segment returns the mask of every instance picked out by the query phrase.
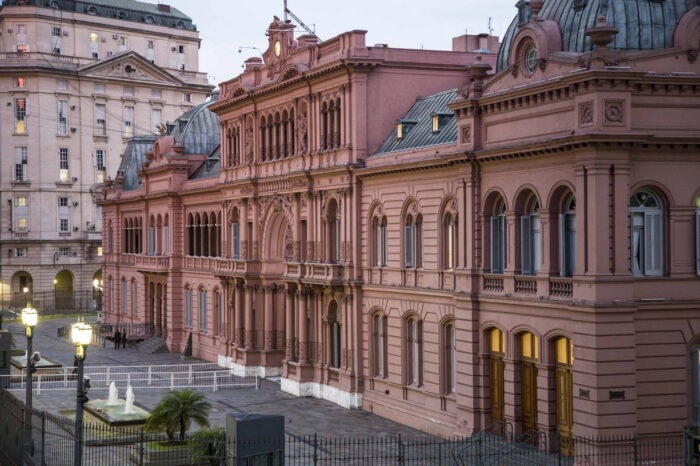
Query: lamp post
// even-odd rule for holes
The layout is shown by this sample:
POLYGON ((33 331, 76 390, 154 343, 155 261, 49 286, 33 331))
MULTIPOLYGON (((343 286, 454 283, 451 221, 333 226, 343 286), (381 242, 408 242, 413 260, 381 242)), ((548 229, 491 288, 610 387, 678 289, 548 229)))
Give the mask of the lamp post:
POLYGON ((21 316, 22 322, 25 328, 25 335, 27 339, 26 362, 26 394, 25 403, 26 407, 25 412, 25 440, 24 438, 25 453, 31 455, 33 451, 32 432, 32 381, 35 370, 35 356, 33 352, 33 329, 36 325, 38 320, 38 314, 36 309, 27 306, 21 312, 21 316))
POLYGON ((84 322, 80 321, 72 325, 71 330, 71 336, 76 348, 77 374, 77 390, 75 423, 74 452, 74 466, 81 466, 82 460, 83 412, 83 404, 88 401, 86 394, 86 388, 84 384, 83 367, 87 347, 91 341, 92 337, 92 327, 84 322))

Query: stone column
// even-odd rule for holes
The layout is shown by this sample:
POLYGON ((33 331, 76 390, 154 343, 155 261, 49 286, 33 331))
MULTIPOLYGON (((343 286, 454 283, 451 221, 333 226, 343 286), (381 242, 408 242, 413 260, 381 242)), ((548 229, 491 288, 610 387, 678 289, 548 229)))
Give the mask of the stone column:
POLYGON ((315 251, 314 242, 316 234, 315 229, 316 221, 314 203, 314 194, 310 192, 307 195, 307 236, 306 255, 305 262, 314 262, 315 251))
POLYGON ((245 338, 245 350, 252 350, 254 346, 254 337, 255 333, 254 324, 253 296, 255 292, 255 285, 245 285, 245 322, 244 326, 245 338))
POLYGON ((293 261, 302 261, 301 254, 301 213, 300 206, 301 202, 299 193, 295 193, 292 198, 293 204, 294 219, 292 227, 293 245, 293 261))
POLYGON ((237 347, 244 346, 244 319, 245 297, 244 285, 239 281, 237 281, 235 286, 236 292, 234 304, 235 308, 234 309, 235 317, 234 321, 235 325, 234 336, 234 341, 237 347))
POLYGON ((308 337, 307 314, 307 303, 306 301, 308 294, 307 290, 300 289, 297 293, 299 305, 298 307, 299 311, 298 320, 299 329, 298 333, 299 337, 299 363, 308 363, 308 337))
POLYGON ((241 208, 239 220, 240 226, 240 241, 241 245, 240 258, 245 260, 250 258, 249 254, 248 237, 248 203, 246 199, 241 200, 241 208))
POLYGON ((270 351, 274 349, 274 328, 273 324, 274 318, 274 308, 273 308, 275 285, 273 284, 269 284, 265 286, 264 293, 265 293, 264 326, 264 348, 266 351, 270 351))
POLYGON ((260 212, 259 199, 255 198, 253 201, 253 214, 252 235, 251 242, 252 254, 249 254, 249 258, 253 260, 257 260, 260 256, 259 245, 259 241, 260 237, 259 232, 259 226, 260 212))
POLYGON ((288 285, 285 291, 285 322, 286 344, 286 349, 285 356, 288 360, 294 358, 294 313, 292 292, 288 285))

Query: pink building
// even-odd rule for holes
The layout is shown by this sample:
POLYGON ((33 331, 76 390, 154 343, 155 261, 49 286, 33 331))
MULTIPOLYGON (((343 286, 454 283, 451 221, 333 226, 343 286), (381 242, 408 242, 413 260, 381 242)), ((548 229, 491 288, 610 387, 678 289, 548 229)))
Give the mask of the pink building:
POLYGON ((700 341, 700 149, 699 8, 694 0, 608 2, 601 0, 523 1, 496 57, 497 39, 484 35, 455 38, 452 52, 366 47, 363 31, 352 31, 321 43, 312 35, 294 38, 292 26, 276 19, 268 29, 269 45, 263 59, 249 58, 245 73, 223 84, 220 98, 183 115, 168 136, 153 141, 133 141, 103 206, 105 218, 105 321, 155 324, 172 351, 181 351, 191 336, 193 354, 245 373, 281 376, 282 391, 331 400, 348 408, 361 408, 438 435, 468 434, 500 421, 512 422, 517 433, 536 430, 568 436, 614 433, 665 434, 699 423, 698 345, 700 341))

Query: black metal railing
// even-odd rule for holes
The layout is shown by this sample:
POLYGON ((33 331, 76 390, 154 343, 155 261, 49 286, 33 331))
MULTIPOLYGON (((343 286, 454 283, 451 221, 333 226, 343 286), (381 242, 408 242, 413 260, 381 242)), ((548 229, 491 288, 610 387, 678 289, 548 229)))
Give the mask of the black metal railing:
POLYGON ((86 290, 64 291, 32 291, 4 294, 0 296, 0 309, 11 310, 17 312, 29 305, 37 309, 40 315, 53 315, 65 313, 90 313, 101 312, 102 308, 102 293, 94 289, 86 290))
MULTIPOLYGON (((465 464, 474 465, 520 465, 527 464, 550 465, 642 465, 673 466, 685 464, 685 442, 692 440, 692 436, 682 433, 661 437, 626 435, 592 438, 575 436, 566 438, 566 455, 552 446, 563 446, 564 441, 548 442, 543 432, 530 431, 514 439, 494 434, 491 428, 490 433, 477 436, 477 443, 464 438, 440 438, 429 436, 407 438, 402 436, 331 437, 315 435, 286 435, 283 443, 276 440, 238 444, 248 450, 268 450, 283 446, 284 464, 289 465, 447 465, 465 464), (463 448, 467 441, 469 446, 488 444, 488 448, 463 448)), ((112 427, 106 424, 84 422, 83 464, 119 465, 178 464, 227 464, 226 452, 235 452, 237 445, 224 436, 204 441, 191 437, 182 443, 167 444, 165 434, 146 434, 141 427, 112 427)), ((36 410, 27 417, 24 404, 7 391, 0 390, 0 464, 71 465, 73 460, 75 421, 71 418, 36 410), (33 449, 23 449, 24 425, 31 416, 33 449)))

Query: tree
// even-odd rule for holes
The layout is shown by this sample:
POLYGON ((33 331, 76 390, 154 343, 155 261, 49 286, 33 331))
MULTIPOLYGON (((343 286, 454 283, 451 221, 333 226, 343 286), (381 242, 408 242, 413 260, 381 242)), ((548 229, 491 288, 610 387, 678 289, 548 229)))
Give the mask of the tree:
POLYGON ((168 391, 151 413, 146 423, 144 430, 148 433, 153 433, 165 431, 170 441, 173 440, 175 432, 179 429, 179 440, 184 442, 186 433, 193 421, 201 427, 209 427, 208 415, 212 405, 205 400, 205 396, 194 390, 186 389, 182 390, 168 391))
POLYGON ((200 464, 207 461, 213 466, 220 465, 225 453, 225 432, 223 428, 219 427, 214 428, 201 430, 193 434, 190 440, 190 452, 192 464, 200 464))

